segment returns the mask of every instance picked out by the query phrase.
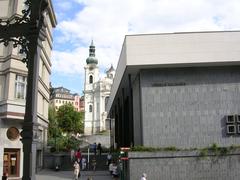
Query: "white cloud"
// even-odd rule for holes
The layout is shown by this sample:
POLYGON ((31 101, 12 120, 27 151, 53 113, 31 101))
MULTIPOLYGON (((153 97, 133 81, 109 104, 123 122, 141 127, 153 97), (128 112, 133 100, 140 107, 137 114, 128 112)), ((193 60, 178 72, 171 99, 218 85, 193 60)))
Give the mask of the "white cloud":
POLYGON ((99 65, 103 68, 108 66, 112 63, 116 66, 125 34, 146 33, 157 33, 166 32, 189 31, 218 30, 225 30, 240 29, 240 0, 75 0, 73 1, 82 4, 84 7, 73 19, 60 22, 57 27, 60 32, 61 30, 62 35, 57 42, 71 43, 78 48, 68 52, 54 51, 53 66, 54 70, 69 74, 70 73, 83 73, 84 70, 85 60, 88 56, 88 47, 93 37, 96 47, 96 54, 99 61, 99 65))

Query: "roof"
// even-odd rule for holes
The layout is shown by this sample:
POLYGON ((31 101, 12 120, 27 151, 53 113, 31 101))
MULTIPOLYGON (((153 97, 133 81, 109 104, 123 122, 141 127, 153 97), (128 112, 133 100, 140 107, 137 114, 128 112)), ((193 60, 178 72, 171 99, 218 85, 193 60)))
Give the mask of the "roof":
POLYGON ((110 109, 121 82, 128 74, 137 74, 141 69, 160 68, 183 67, 206 66, 235 65, 240 65, 240 31, 209 31, 205 32, 186 32, 170 33, 148 34, 130 35, 126 35, 124 41, 118 63, 115 76, 107 109, 108 113, 110 109))

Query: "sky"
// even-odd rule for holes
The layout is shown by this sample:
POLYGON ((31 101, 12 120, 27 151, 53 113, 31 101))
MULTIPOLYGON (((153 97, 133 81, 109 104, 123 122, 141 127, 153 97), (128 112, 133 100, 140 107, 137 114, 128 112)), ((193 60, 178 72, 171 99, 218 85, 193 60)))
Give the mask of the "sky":
POLYGON ((118 61, 125 35, 134 34, 177 32, 206 31, 240 30, 240 0, 52 0, 58 24, 53 33, 53 38, 54 42, 52 56, 52 69, 51 80, 53 87, 57 87, 62 86, 78 94, 83 95, 84 77, 84 67, 86 64, 86 59, 89 54, 89 46, 92 39, 96 47, 96 56, 98 60, 98 64, 100 69, 100 76, 103 77, 106 70, 112 65, 116 68, 118 61))

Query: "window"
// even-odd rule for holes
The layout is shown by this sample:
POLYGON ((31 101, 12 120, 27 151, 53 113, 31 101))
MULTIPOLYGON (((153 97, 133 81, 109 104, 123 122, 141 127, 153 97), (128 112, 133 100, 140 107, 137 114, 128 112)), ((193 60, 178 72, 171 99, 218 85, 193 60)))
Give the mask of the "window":
POLYGON ((108 95, 105 99, 105 112, 107 108, 108 99, 109 101, 109 97, 108 95))
POLYGON ((89 105, 89 112, 92 112, 92 105, 89 105))
POLYGON ((240 134, 240 115, 229 115, 227 116, 226 117, 226 125, 227 135, 233 135, 240 134))
POLYGON ((16 75, 15 82, 15 98, 18 99, 26 99, 26 95, 27 83, 27 78, 24 76, 16 75))
POLYGON ((98 102, 97 104, 97 111, 98 113, 100 111, 100 107, 98 102))
POLYGON ((93 76, 91 74, 89 77, 89 83, 92 84, 93 82, 93 76))

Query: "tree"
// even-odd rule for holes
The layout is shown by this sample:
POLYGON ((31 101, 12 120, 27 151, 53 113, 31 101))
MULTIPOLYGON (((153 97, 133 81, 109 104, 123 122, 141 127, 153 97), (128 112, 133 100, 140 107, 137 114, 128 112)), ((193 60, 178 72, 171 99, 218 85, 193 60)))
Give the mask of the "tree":
POLYGON ((56 111, 54 107, 50 106, 48 112, 49 125, 48 126, 48 134, 49 138, 55 138, 59 136, 61 136, 61 130, 58 126, 57 118, 56 115, 57 115, 56 111))
POLYGON ((83 113, 77 112, 75 109, 72 104, 65 104, 61 106, 60 106, 56 114, 57 121, 59 126, 63 132, 70 133, 74 133, 74 134, 78 133, 82 133, 83 131, 83 113))

